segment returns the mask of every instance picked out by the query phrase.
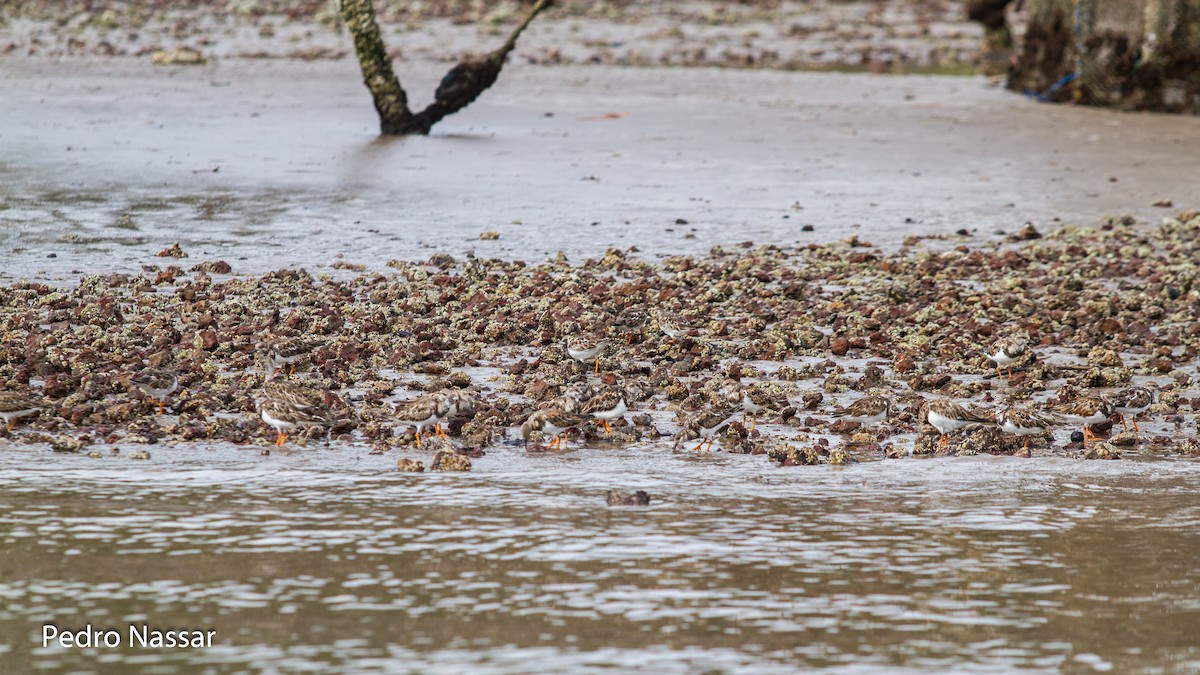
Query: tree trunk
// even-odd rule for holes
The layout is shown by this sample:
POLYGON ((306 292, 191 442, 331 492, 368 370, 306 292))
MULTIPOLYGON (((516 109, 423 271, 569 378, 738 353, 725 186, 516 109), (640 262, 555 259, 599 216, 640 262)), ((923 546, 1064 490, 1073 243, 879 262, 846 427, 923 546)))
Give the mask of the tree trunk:
POLYGON ((407 97, 392 68, 390 59, 382 39, 371 0, 338 0, 338 7, 341 17, 352 37, 356 53, 363 75, 364 83, 371 94, 381 123, 381 135, 416 133, 427 133, 428 129, 422 131, 411 128, 413 117, 407 105, 407 97))
POLYGON ((366 86, 372 96, 381 124, 381 135, 428 134, 435 123, 467 106, 496 81, 508 54, 514 49, 516 40, 538 14, 552 4, 552 0, 537 0, 525 18, 501 47, 482 57, 464 59, 444 76, 435 93, 435 101, 415 115, 408 107, 406 94, 393 70, 380 32, 371 0, 337 0, 339 12, 352 37, 366 86))
POLYGON ((1031 0, 1026 3, 1027 24, 1019 56, 1009 77, 1008 88, 1053 101, 1070 100, 1085 104, 1120 108, 1195 113, 1200 112, 1200 0, 1031 0))

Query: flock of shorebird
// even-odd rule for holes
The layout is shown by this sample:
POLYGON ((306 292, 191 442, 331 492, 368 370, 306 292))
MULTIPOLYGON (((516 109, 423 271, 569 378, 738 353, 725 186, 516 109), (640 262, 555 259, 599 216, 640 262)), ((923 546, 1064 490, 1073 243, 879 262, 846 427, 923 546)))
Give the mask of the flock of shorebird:
MULTIPOLYGON (((1025 448, 1033 436, 1042 434, 1060 421, 1082 425, 1085 443, 1096 438, 1091 428, 1118 414, 1124 427, 1128 417, 1137 431, 1137 416, 1153 405, 1158 386, 1152 382, 1146 386, 1125 388, 1108 397, 1094 394, 1039 408, 1006 406, 994 412, 948 399, 922 399, 917 417, 939 431, 939 448, 948 445, 950 434, 972 427, 998 425, 1003 432, 1025 438, 1025 448)), ((301 427, 332 425, 333 418, 325 390, 287 379, 314 348, 313 343, 300 337, 268 342, 260 354, 264 382, 255 397, 259 417, 276 431, 276 446, 284 446, 291 430, 301 427)), ((549 439, 547 449, 566 449, 571 431, 591 422, 611 433, 613 423, 630 412, 634 397, 620 387, 577 382, 563 387, 559 395, 540 404, 520 427, 520 436, 528 442, 536 434, 549 439)), ((721 387, 717 405, 683 416, 677 440, 700 439, 694 450, 709 449, 724 428, 740 417, 752 430, 760 413, 779 412, 789 405, 785 398, 773 397, 762 384, 744 385, 731 379, 721 387)), ((445 436, 442 423, 460 414, 473 414, 476 402, 471 390, 443 390, 400 402, 393 407, 396 422, 414 428, 416 445, 420 446, 422 435, 445 436)), ((874 393, 833 411, 832 416, 867 428, 890 418, 897 399, 885 393, 874 393)), ((179 375, 172 370, 148 368, 128 378, 129 384, 143 391, 162 415, 166 398, 179 391, 179 375)), ((42 395, 0 390, 0 417, 12 432, 15 420, 52 407, 42 395)), ((612 344, 608 339, 575 338, 565 341, 566 354, 588 370, 600 371, 600 355, 612 344)), ((1004 370, 1021 360, 1030 348, 1028 335, 1016 335, 999 342, 989 358, 996 364, 998 377, 1005 379, 1004 370)), ((620 315, 616 327, 630 335, 648 322, 641 310, 628 310, 620 315)), ((660 331, 675 339, 691 331, 666 316, 656 320, 660 331)))

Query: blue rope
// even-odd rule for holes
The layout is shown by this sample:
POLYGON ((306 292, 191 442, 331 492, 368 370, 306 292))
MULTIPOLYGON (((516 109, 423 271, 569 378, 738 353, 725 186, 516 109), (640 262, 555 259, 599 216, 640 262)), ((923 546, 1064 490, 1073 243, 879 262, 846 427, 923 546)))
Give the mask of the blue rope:
POLYGON ((1024 90, 1024 95, 1040 102, 1050 102, 1053 95, 1060 89, 1076 79, 1078 73, 1073 72, 1066 75, 1049 87, 1044 94, 1028 89, 1024 90))

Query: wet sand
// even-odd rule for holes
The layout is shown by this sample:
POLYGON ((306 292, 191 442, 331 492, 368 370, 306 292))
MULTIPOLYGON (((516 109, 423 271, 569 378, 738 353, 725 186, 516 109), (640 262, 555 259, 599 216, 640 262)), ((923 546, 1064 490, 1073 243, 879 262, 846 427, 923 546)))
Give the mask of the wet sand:
MULTIPOLYGON (((430 138, 378 139, 370 103, 353 62, 226 62, 197 67, 158 67, 128 60, 25 60, 6 61, 0 81, 6 92, 0 131, 6 151, 0 165, 0 249, 7 251, 0 279, 74 280, 81 272, 135 271, 175 240, 195 256, 226 258, 238 273, 258 273, 284 265, 317 268, 343 259, 377 269, 390 259, 423 259, 433 252, 538 260, 562 251, 573 258, 633 245, 650 255, 703 252, 714 245, 744 242, 792 244, 836 240, 855 233, 871 243, 894 247, 907 235, 967 231, 981 237, 1053 220, 1093 225, 1105 214, 1128 212, 1149 223, 1166 214, 1150 204, 1163 197, 1182 202, 1193 193, 1200 120, 1040 105, 991 87, 977 78, 513 65, 476 105, 442 123, 430 138), (498 231, 499 240, 481 241, 483 231, 498 231)), ((415 101, 431 90, 444 65, 405 63, 399 70, 415 101)))

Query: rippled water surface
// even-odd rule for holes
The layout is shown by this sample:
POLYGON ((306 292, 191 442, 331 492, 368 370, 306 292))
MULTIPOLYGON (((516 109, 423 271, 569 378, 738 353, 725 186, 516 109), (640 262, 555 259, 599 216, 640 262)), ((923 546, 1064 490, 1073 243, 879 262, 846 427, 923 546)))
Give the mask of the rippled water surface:
POLYGON ((57 454, 9 445, 0 450, 0 633, 5 637, 0 670, 106 670, 117 664, 159 667, 159 672, 256 668, 303 670, 334 666, 345 670, 568 671, 599 667, 667 672, 725 671, 784 672, 799 666, 851 671, 1065 669, 1128 671, 1150 665, 1183 672, 1200 667, 1196 636, 1200 621, 1200 476, 1187 461, 1089 462, 1052 458, 971 457, 777 469, 760 456, 700 455, 647 447, 530 456, 518 448, 495 448, 468 474, 398 474, 394 457, 346 447, 314 447, 266 456, 233 447, 156 448, 149 462, 57 454), (48 620, 62 626, 212 628, 219 632, 211 650, 41 649, 40 626, 48 620), (649 508, 606 507, 603 493, 610 487, 646 489, 655 497, 649 508))

